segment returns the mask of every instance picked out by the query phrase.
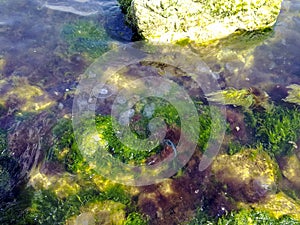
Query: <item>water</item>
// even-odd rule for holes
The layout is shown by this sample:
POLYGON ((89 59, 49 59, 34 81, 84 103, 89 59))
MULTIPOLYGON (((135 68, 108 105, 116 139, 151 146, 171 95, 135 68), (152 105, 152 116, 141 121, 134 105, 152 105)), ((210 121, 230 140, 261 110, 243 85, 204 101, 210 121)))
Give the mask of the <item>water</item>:
MULTIPOLYGON (((195 154, 181 174, 159 185, 137 188, 120 187, 109 183, 110 187, 104 185, 105 181, 98 175, 92 175, 86 171, 77 174, 77 168, 67 165, 75 159, 67 150, 72 148, 72 139, 65 138, 59 145, 56 141, 66 134, 72 114, 73 97, 81 75, 102 53, 118 45, 131 42, 134 33, 125 24, 125 19, 116 0, 72 0, 58 1, 30 0, 25 2, 17 0, 0 0, 0 157, 0 187, 0 221, 4 224, 12 223, 16 224, 26 217, 27 223, 54 224, 58 221, 64 221, 74 215, 82 215, 70 221, 70 225, 82 221, 92 221, 91 208, 95 208, 100 214, 106 211, 105 204, 117 209, 114 216, 120 218, 128 216, 122 208, 127 206, 129 211, 137 206, 139 211, 149 215, 152 224, 160 224, 161 220, 166 224, 177 223, 191 218, 197 207, 208 203, 201 197, 208 193, 216 197, 210 210, 215 215, 220 215, 230 208, 220 190, 208 181, 209 171, 201 173, 197 169, 200 153, 195 154), (36 205, 47 201, 43 195, 48 197, 51 207, 43 206, 44 213, 33 213, 28 216, 23 213, 13 218, 14 211, 21 212, 32 206, 31 199, 36 205), (94 198, 106 203, 96 206, 91 203, 94 198), (50 207, 54 214, 56 209, 61 211, 55 216, 46 214, 50 207), (207 185, 212 191, 201 190, 201 185, 207 185), (55 190, 59 198, 52 193, 46 190, 55 190), (137 196, 129 201, 128 196, 137 196), (36 191, 28 190, 30 185, 36 191), (158 201, 149 200, 151 196, 158 201), (68 212, 63 207, 70 208, 68 212)), ((283 105, 290 109, 294 106, 283 103, 281 99, 287 96, 287 85, 300 84, 300 0, 283 1, 281 13, 273 30, 262 32, 246 32, 220 41, 209 46, 202 46, 191 44, 185 47, 199 56, 208 66, 222 89, 229 88, 241 89, 254 87, 267 93, 275 104, 283 105)), ((188 78, 181 76, 181 72, 161 65, 154 69, 147 65, 131 66, 125 73, 134 78, 139 70, 144 74, 166 74, 187 89, 198 100, 203 100, 199 91, 188 78)), ((143 125, 155 115, 155 110, 160 107, 158 103, 145 105, 138 105, 126 112, 119 119, 121 124, 127 125, 132 121, 132 129, 148 130, 143 125)), ((249 127, 245 126, 243 112, 230 108, 228 117, 233 135, 229 138, 235 138, 242 144, 251 144, 249 127)), ((111 103, 116 94, 113 81, 100 86, 94 90, 98 100, 98 114, 109 115, 111 103)), ((277 190, 283 190, 295 199, 300 199, 299 181, 294 177, 280 182, 277 190)), ((159 162, 173 153, 171 146, 161 144, 159 154, 150 154, 145 161, 159 162)), ((176 127, 167 127, 166 138, 174 145, 178 144, 180 133, 176 127)), ((260 198, 265 194, 266 190, 260 190, 258 186, 266 187, 260 176, 253 181, 260 198)), ((282 170, 288 166, 289 159, 278 155, 276 159, 282 170)), ((88 134, 104 146, 109 145, 102 135, 88 134)), ((299 140, 291 140, 295 154, 299 156, 299 140)), ((119 96, 116 100, 120 105, 125 104, 127 100, 119 96)), ((123 148, 124 159, 133 159, 132 155, 125 156, 126 148, 123 148)), ((117 152, 112 147, 111 152, 117 152)), ((82 108, 86 107, 83 102, 82 108)))

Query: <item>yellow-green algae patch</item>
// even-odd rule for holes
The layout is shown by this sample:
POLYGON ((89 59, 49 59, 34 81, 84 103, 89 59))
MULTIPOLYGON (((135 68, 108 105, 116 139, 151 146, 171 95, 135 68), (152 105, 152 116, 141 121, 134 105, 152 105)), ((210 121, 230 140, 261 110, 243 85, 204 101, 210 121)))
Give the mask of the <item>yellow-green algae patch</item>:
POLYGON ((239 205, 242 208, 246 208, 250 206, 256 210, 268 212, 271 215, 278 219, 279 218, 283 216, 287 215, 299 221, 300 221, 300 202, 293 199, 289 197, 285 194, 282 192, 278 192, 280 193, 270 195, 265 199, 261 202, 250 204, 248 206, 244 204, 243 203, 239 205))
POLYGON ((77 182, 75 176, 67 172, 61 173, 63 174, 47 175, 43 173, 42 173, 37 169, 32 171, 30 175, 30 179, 27 185, 32 187, 37 190, 41 189, 52 190, 56 195, 58 197, 62 199, 67 197, 71 195, 77 194, 80 190, 80 187, 77 182))
POLYGON ((288 95, 284 100, 284 101, 297 104, 300 105, 300 85, 296 84, 293 84, 286 87, 290 90, 288 90, 288 95))
POLYGON ((246 149, 231 156, 226 154, 218 155, 215 159, 212 165, 212 172, 217 173, 222 171, 226 171, 226 173, 224 172, 221 178, 225 179, 224 178, 233 176, 238 178, 244 181, 249 181, 254 177, 258 176, 265 177, 265 182, 269 184, 275 183, 278 179, 278 168, 277 164, 273 161, 267 153, 261 150, 253 149, 246 149))
POLYGON ((4 92, 0 97, 0 104, 4 105, 10 98, 17 98, 18 101, 20 101, 20 110, 23 112, 34 112, 46 109, 55 104, 55 103, 40 87, 29 84, 26 78, 13 77, 8 81, 2 80, 0 83, 0 87, 4 92))
POLYGON ((285 164, 282 169, 282 173, 284 177, 285 177, 294 185, 298 188, 300 188, 300 161, 296 155, 297 154, 293 154, 293 155, 287 157, 285 164))
POLYGON ((262 107, 266 109, 270 109, 272 107, 271 106, 268 101, 269 97, 266 92, 261 91, 255 88, 241 89, 240 90, 233 88, 229 88, 224 90, 214 92, 207 94, 208 100, 210 101, 228 105, 241 106, 247 109, 251 107, 262 107))
POLYGON ((0 74, 1 76, 1 72, 4 68, 5 64, 5 60, 0 54, 0 74))
POLYGON ((279 178, 278 166, 270 157, 267 153, 262 150, 252 149, 246 149, 233 155, 222 154, 217 156, 214 161, 212 165, 212 171, 215 176, 217 181, 226 185, 236 186, 237 187, 246 189, 244 195, 252 199, 255 194, 262 197, 268 192, 273 190, 279 178))
POLYGON ((71 218, 67 220, 66 225, 76 225, 83 224, 92 225, 96 224, 107 225, 120 225, 124 224, 125 220, 125 206, 124 204, 108 200, 107 201, 99 202, 92 203, 81 208, 81 214, 77 216, 71 218))

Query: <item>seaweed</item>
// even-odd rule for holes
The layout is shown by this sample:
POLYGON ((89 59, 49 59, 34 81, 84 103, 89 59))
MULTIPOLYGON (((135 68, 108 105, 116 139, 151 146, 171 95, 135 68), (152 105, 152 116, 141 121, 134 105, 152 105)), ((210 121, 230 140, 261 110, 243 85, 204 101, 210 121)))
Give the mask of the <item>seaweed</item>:
POLYGON ((204 211, 198 208, 196 212, 196 216, 187 224, 190 225, 227 225, 242 225, 246 224, 257 225, 299 225, 300 223, 299 221, 295 220, 288 216, 283 216, 277 219, 267 212, 254 210, 250 209, 244 209, 237 211, 233 211, 229 212, 221 217, 215 218, 210 216, 204 211))
POLYGON ((52 131, 54 138, 54 142, 48 153, 47 160, 50 161, 57 161, 62 163, 67 171, 72 173, 76 173, 79 171, 85 171, 87 165, 85 162, 76 142, 73 130, 72 123, 71 119, 61 118, 54 127, 52 131))
POLYGON ((26 217, 30 224, 65 224, 65 220, 70 217, 74 215, 79 214, 80 210, 80 207, 90 202, 95 200, 99 195, 98 191, 92 190, 82 191, 75 195, 72 195, 65 199, 61 199, 56 196, 51 190, 39 190, 34 192, 31 205, 28 210, 26 217))
POLYGON ((300 113, 297 107, 288 108, 283 106, 275 106, 269 111, 255 111, 251 113, 246 114, 246 121, 249 127, 253 129, 253 133, 255 141, 255 145, 260 145, 271 154, 277 156, 290 154, 294 149, 299 138, 300 130, 300 113))
POLYGON ((116 158, 120 160, 125 163, 129 163, 140 164, 142 163, 155 152, 160 151, 160 146, 157 147, 149 152, 150 151, 140 151, 144 149, 144 145, 139 145, 141 139, 135 134, 130 136, 126 140, 126 145, 118 138, 114 129, 112 123, 113 118, 109 116, 97 116, 95 119, 98 131, 106 142, 107 142, 106 149, 109 152, 116 158), (132 144, 134 143, 136 144, 134 149, 129 147, 128 148, 128 144, 132 144))
POLYGON ((130 213, 127 217, 127 218, 124 224, 125 225, 145 225, 149 224, 149 223, 148 219, 144 218, 146 217, 142 215, 141 214, 136 212, 134 212, 130 213))
POLYGON ((205 150, 208 146, 208 142, 210 138, 212 140, 211 141, 216 143, 216 142, 220 141, 220 135, 222 132, 223 128, 224 129, 223 125, 228 126, 228 123, 224 124, 222 121, 222 117, 223 117, 218 107, 212 105, 210 106, 201 104, 197 104, 197 106, 199 113, 199 127, 200 125, 199 134, 198 143, 197 143, 201 151, 205 151, 205 150), (214 114, 214 121, 212 121, 212 114, 214 114))
POLYGON ((94 58, 98 57, 110 49, 108 42, 109 38, 105 30, 102 26, 91 21, 79 20, 73 23, 65 24, 63 28, 61 33, 63 38, 65 39, 69 46, 70 51, 76 53, 86 53, 89 57, 94 58))
POLYGON ((27 214, 28 216, 28 208, 30 207, 32 198, 34 193, 32 188, 28 188, 24 190, 14 199, 15 200, 5 204, 0 204, 0 223, 2 224, 6 224, 25 225, 32 224, 28 219, 27 214))
POLYGON ((272 107, 269 103, 268 101, 269 97, 266 93, 254 87, 250 87, 252 88, 244 89, 240 89, 240 90, 233 88, 229 88, 224 90, 213 92, 207 95, 209 101, 218 103, 228 105, 240 106, 246 109, 246 110, 250 108, 256 108, 260 107, 265 109, 268 110, 272 107))
POLYGON ((4 153, 7 147, 7 132, 4 130, 0 128, 0 155, 1 157, 4 153))
POLYGON ((118 1, 120 5, 121 10, 122 8, 123 13, 127 14, 129 12, 132 0, 118 0, 118 1))
POLYGON ((300 85, 296 84, 293 84, 286 87, 291 90, 288 90, 288 96, 284 99, 283 100, 290 103, 294 103, 298 105, 300 105, 300 85))
POLYGON ((293 225, 299 225, 300 223, 300 222, 295 220, 288 216, 284 216, 278 219, 277 219, 267 212, 252 210, 248 210, 244 209, 237 212, 231 212, 224 216, 218 219, 217 223, 218 225, 233 224, 238 224, 236 225, 243 224, 264 225, 288 225, 286 224, 293 225))

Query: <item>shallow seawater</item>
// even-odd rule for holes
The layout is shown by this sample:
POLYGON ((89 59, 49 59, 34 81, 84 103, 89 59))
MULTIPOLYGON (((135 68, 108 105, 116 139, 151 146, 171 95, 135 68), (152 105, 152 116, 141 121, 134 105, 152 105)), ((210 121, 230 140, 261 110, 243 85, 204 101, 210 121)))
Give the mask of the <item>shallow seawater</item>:
POLYGON ((278 224, 284 214, 291 217, 293 224, 300 224, 300 113, 299 109, 300 61, 300 0, 284 1, 278 20, 272 29, 253 32, 238 32, 229 37, 204 46, 191 43, 185 46, 152 46, 148 44, 136 44, 139 51, 133 50, 135 35, 127 25, 117 1, 111 0, 31 0, 27 1, 11 0, 0 0, 0 223, 5 224, 192 224, 218 223, 222 224, 246 216, 259 221, 272 220, 269 224, 278 224), (218 153, 215 163, 207 159, 204 170, 199 170, 202 159, 218 153), (284 101, 292 90, 296 86, 295 94, 299 102, 284 101), (156 184, 150 182, 158 172, 166 179, 156 184), (76 114, 94 112, 92 119, 86 119, 76 114), (130 166, 114 168, 114 159, 130 166), (250 215, 240 209, 257 209, 250 215), (154 167, 150 172, 140 165, 154 167), (241 212, 235 218, 229 211, 241 212), (213 83, 217 83, 216 88, 208 88, 213 83), (104 77, 96 77, 105 70, 104 77))

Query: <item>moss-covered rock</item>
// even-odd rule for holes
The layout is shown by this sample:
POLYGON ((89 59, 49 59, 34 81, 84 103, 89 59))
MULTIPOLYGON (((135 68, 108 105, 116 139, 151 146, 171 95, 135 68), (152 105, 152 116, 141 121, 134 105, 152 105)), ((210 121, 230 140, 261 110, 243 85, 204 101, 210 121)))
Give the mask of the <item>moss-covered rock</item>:
POLYGON ((283 216, 279 218, 275 217, 271 214, 263 211, 252 210, 248 210, 244 209, 236 212, 232 212, 218 219, 217 224, 220 225, 235 224, 240 225, 244 224, 253 225, 259 225, 264 224, 273 225, 298 225, 299 223, 300 222, 288 216, 283 216))
POLYGON ((189 225, 246 225, 244 224, 253 225, 299 225, 300 222, 288 216, 283 216, 279 218, 274 217, 272 214, 264 211, 255 210, 251 209, 243 209, 236 211, 232 211, 218 218, 212 218, 207 215, 203 210, 199 209, 196 215, 188 224, 189 225))
POLYGON ((212 165, 212 172, 217 182, 219 182, 225 186, 225 191, 231 194, 235 199, 243 201, 253 202, 257 201, 266 196, 270 193, 275 190, 278 178, 278 167, 276 163, 272 161, 272 160, 267 153, 261 150, 250 149, 246 149, 242 151, 231 156, 225 154, 219 155, 216 157, 212 165))
POLYGON ((285 158, 287 159, 285 159, 281 169, 283 176, 289 181, 296 187, 300 189, 300 161, 296 155, 294 154, 292 155, 285 158))
POLYGON ((198 42, 205 42, 211 40, 222 38, 234 32, 239 29, 246 30, 255 30, 271 26, 275 23, 281 7, 281 0, 265 1, 250 1, 246 0, 240 1, 234 1, 230 0, 222 1, 216 0, 202 1, 189 1, 181 0, 177 1, 161 0, 159 1, 133 0, 130 6, 130 1, 120 1, 122 5, 123 11, 127 12, 128 17, 133 27, 137 29, 140 35, 145 38, 152 41, 169 42, 174 42, 188 39, 198 42))
POLYGON ((27 185, 29 185, 36 189, 36 190, 41 189, 49 189, 51 190, 61 199, 65 198, 71 195, 77 194, 79 192, 80 188, 79 184, 77 183, 76 179, 77 178, 66 172, 61 174, 49 175, 44 174, 46 173, 42 173, 38 170, 34 170, 31 172, 31 176, 29 181, 27 185))
POLYGON ((95 58, 99 57, 102 54, 110 49, 108 42, 109 38, 105 30, 102 26, 91 21, 83 20, 79 20, 73 23, 65 24, 62 31, 62 36, 66 41, 69 45, 69 49, 71 53, 77 52, 87 55, 88 57, 95 58))
POLYGON ((0 56, 0 76, 1 74, 1 73, 4 68, 6 62, 3 56, 1 54, 0 56))
POLYGON ((66 224, 69 225, 77 225, 81 224, 94 225, 94 224, 109 225, 113 224, 116 225, 120 225, 124 224, 125 220, 125 205, 116 202, 110 201, 105 201, 103 202, 98 202, 82 207, 80 215, 71 218, 67 220, 66 224))
MULTIPOLYGON (((270 195, 265 199, 262 202, 256 203, 251 204, 251 207, 255 208, 256 210, 263 211, 268 213, 277 219, 282 217, 283 216, 289 216, 299 221, 300 221, 300 213, 299 215, 300 210, 300 206, 299 201, 296 201, 288 196, 282 192, 278 192, 280 193, 270 195)), ((240 205, 243 207, 245 206, 240 205)))
POLYGON ((46 109, 54 105, 56 103, 52 100, 51 100, 47 93, 44 92, 40 87, 29 84, 28 79, 15 76, 12 76, 8 81, 4 80, 0 80, 0 87, 3 91, 0 97, 0 104, 8 106, 9 110, 13 112, 19 110, 23 112, 38 112, 46 109))
POLYGON ((297 104, 300 105, 300 85, 296 84, 293 84, 286 87, 289 88, 288 95, 284 100, 284 101, 297 104))
POLYGON ((212 102, 222 103, 228 105, 241 106, 247 109, 251 107, 261 107, 266 109, 270 109, 271 107, 268 101, 269 97, 266 92, 264 92, 256 88, 252 87, 253 88, 238 90, 234 88, 230 88, 223 90, 207 94, 208 100, 212 102))

